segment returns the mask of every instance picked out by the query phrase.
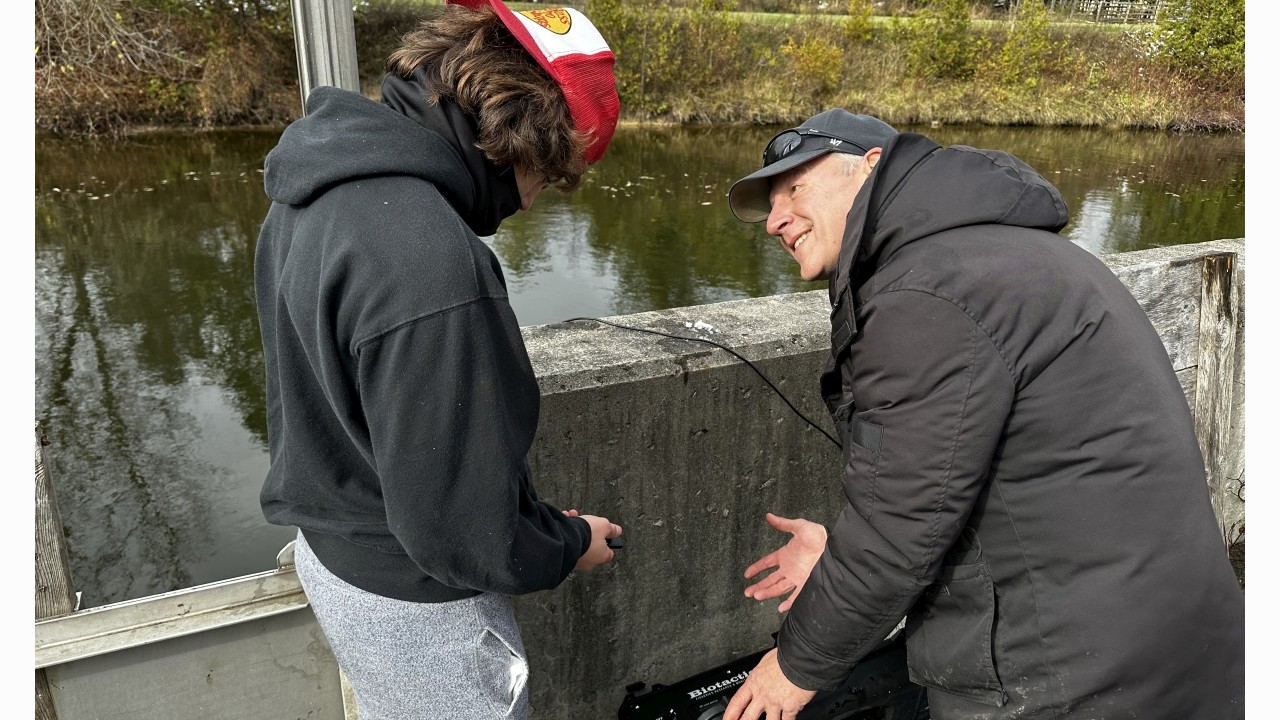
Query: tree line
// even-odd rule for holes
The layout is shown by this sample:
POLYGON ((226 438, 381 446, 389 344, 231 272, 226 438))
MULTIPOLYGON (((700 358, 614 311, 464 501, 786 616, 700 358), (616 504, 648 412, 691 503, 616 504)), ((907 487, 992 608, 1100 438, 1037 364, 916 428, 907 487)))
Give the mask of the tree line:
MULTIPOLYGON (((834 104, 876 114, 892 122, 974 122, 995 124, 1106 125, 1184 129, 1239 129, 1243 128, 1244 0, 1162 0, 1156 22, 1122 26, 1076 23, 1077 0, 596 0, 564 2, 587 13, 614 47, 624 119, 682 123, 787 123, 834 104)), ((148 127, 212 127, 286 124, 301 113, 288 0, 36 0, 36 127, 60 132, 116 134, 148 127)), ((353 0, 360 76, 365 94, 376 95, 385 57, 405 32, 440 6, 439 0, 353 0)), ((515 9, 544 6, 511 2, 515 9)))

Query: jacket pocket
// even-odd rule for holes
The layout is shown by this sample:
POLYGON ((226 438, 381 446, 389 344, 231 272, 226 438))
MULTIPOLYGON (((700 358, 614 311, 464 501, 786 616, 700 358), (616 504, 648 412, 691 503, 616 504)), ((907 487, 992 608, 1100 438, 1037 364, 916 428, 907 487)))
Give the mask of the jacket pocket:
POLYGON ((847 425, 848 439, 852 442, 874 455, 879 453, 882 447, 884 430, 883 426, 862 419, 855 416, 850 418, 847 425))
POLYGON ((909 678, 914 683, 1000 708, 1009 700, 994 669, 992 653, 995 600, 993 584, 984 563, 946 567, 937 582, 928 587, 908 613, 906 628, 907 657, 909 678))
MULTIPOLYGON (((880 467, 884 427, 850 414, 842 423, 836 421, 840 431, 845 462, 844 477, 845 494, 851 505, 864 519, 868 519, 875 513, 877 500, 877 486, 880 467)), ((848 407, 852 411, 852 402, 848 407)))
POLYGON ((884 427, 881 425, 864 420, 856 416, 856 406, 854 400, 848 400, 831 412, 833 421, 840 435, 845 448, 851 443, 872 455, 876 455, 880 452, 883 442, 884 427))

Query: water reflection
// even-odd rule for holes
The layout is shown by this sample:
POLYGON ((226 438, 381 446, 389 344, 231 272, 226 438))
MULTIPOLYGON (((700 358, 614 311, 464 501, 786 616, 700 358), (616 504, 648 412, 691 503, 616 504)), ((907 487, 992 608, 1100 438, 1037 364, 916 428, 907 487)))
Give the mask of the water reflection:
POLYGON ((1244 237, 1244 140, 1242 135, 1170 134, 1147 132, 1093 129, 984 128, 945 128, 922 131, 942 143, 1003 148, 1025 160, 1060 189, 1073 218, 1062 234, 1098 255, 1215 239, 1244 237))
MULTIPOLYGON (((266 467, 261 351, 252 292, 252 249, 268 203, 261 189, 261 162, 279 133, 244 131, 92 143, 41 136, 36 141, 36 415, 48 428, 53 473, 71 553, 74 581, 89 607, 268 569, 292 532, 264 524, 257 506, 257 491, 266 467)), ((762 128, 622 129, 605 157, 574 196, 543 192, 532 211, 510 218, 489 241, 503 262, 517 316, 526 325, 821 288, 798 280, 793 262, 759 226, 738 224, 724 205, 730 183, 759 164, 759 150, 775 130, 762 128)), ((1244 161, 1242 136, 1187 136, 1109 131, 947 127, 923 131, 941 142, 1009 149, 1058 184, 1073 214, 1066 236, 1097 254, 1243 235, 1244 161)))
POLYGON ((267 206, 258 169, 275 133, 226 136, 171 137, 102 144, 46 138, 37 143, 36 255, 36 417, 45 423, 51 440, 52 468, 72 560, 73 580, 90 606, 270 568, 288 532, 262 523, 252 478, 265 472, 265 420, 260 343, 252 296, 252 242, 267 206))
MULTIPOLYGON (((792 261, 758 225, 741 225, 728 213, 725 200, 730 183, 759 164, 759 151, 775 130, 763 128, 622 129, 605 159, 590 172, 582 189, 570 197, 544 191, 533 210, 509 219, 491 242, 506 266, 518 316, 523 324, 551 323, 576 315, 614 314, 821 288, 822 284, 799 281, 792 261)), ((1173 135, 1149 132, 1067 129, 970 127, 902 128, 925 133, 941 143, 1004 148, 1027 161, 1061 189, 1073 218, 1062 234, 1096 254, 1110 253, 1244 235, 1244 146, 1242 135, 1173 135)))

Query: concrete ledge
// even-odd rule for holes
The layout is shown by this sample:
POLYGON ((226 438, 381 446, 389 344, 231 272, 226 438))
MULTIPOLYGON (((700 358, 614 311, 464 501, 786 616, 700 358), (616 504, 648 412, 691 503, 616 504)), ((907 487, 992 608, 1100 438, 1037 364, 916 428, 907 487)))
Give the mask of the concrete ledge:
MULTIPOLYGON (((666 338, 584 320, 523 328, 525 341, 544 395, 577 391, 609 384, 674 376, 741 362, 726 352, 701 342, 666 338)), ((728 346, 754 362, 829 348, 829 307, 826 291, 816 291, 602 318, 610 322, 675 335, 711 340, 728 346)))

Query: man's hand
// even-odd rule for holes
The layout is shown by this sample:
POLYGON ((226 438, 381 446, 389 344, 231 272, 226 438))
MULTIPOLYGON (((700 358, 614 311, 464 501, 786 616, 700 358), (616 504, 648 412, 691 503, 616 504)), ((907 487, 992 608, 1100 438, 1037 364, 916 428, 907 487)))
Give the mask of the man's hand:
POLYGON ((621 536, 623 531, 621 526, 610 522, 607 518, 591 515, 580 514, 575 508, 562 511, 567 517, 580 517, 588 522, 591 528, 591 539, 589 548, 579 559, 575 565, 575 570, 589 570, 614 559, 614 550, 608 547, 606 540, 621 536))
POLYGON ((745 596, 759 600, 771 599, 792 592, 778 607, 778 612, 785 612, 790 609, 826 546, 827 536, 826 529, 821 525, 801 518, 793 519, 781 517, 768 513, 765 520, 776 530, 791 533, 792 537, 783 547, 764 556, 746 569, 745 577, 749 579, 775 566, 777 570, 745 589, 745 596))
POLYGON ((762 715, 769 720, 794 720, 800 711, 815 695, 816 691, 805 690, 791 683, 781 671, 777 658, 777 648, 767 653, 752 671, 730 701, 722 717, 723 720, 758 720, 762 715))

